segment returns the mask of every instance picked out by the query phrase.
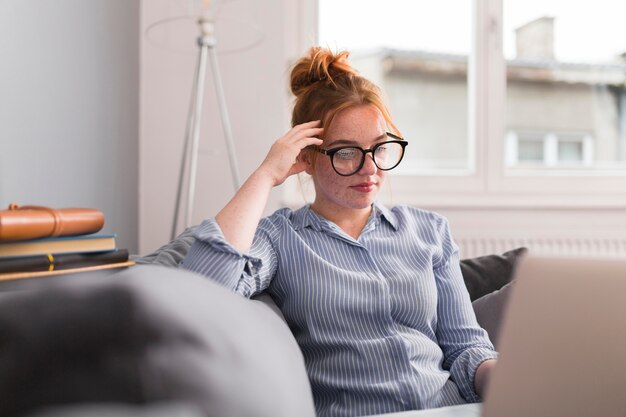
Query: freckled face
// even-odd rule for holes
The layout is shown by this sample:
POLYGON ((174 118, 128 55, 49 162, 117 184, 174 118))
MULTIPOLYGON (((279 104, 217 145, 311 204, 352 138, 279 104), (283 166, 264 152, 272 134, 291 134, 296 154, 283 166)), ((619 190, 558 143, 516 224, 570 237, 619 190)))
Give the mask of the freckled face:
MULTIPOLYGON (((382 187, 385 177, 385 171, 379 170, 373 162, 371 153, 367 153, 363 167, 358 172, 350 176, 341 176, 334 171, 329 156, 318 154, 314 167, 307 169, 308 173, 312 175, 316 192, 316 196, 313 206, 319 213, 336 213, 350 209, 369 209, 382 187)), ((323 149, 331 149, 339 146, 352 145, 368 149, 377 143, 385 141, 386 124, 381 112, 375 107, 370 104, 346 109, 337 114, 331 125, 326 129, 323 149)))

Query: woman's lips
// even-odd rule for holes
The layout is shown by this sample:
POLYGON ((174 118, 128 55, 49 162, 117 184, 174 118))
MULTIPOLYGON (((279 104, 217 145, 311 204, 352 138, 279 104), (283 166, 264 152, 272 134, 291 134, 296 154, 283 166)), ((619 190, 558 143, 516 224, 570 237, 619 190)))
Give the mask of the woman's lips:
POLYGON ((349 187, 356 191, 364 193, 368 193, 373 191, 376 185, 376 183, 372 182, 365 182, 354 185, 349 187))

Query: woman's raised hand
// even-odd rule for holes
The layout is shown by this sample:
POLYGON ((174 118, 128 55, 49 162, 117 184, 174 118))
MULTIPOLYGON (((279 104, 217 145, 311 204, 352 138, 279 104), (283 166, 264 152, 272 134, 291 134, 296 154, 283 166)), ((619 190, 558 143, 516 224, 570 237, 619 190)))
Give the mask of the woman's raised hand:
POLYGON ((321 145, 324 141, 314 136, 319 136, 324 129, 320 127, 321 121, 312 121, 295 126, 273 144, 265 159, 261 164, 257 170, 270 177, 274 186, 280 185, 290 176, 306 170, 306 162, 299 158, 302 150, 311 145, 321 145))
POLYGON ((256 229, 273 187, 282 184, 289 176, 300 172, 307 168, 306 162, 300 159, 301 151, 308 146, 322 144, 322 140, 315 137, 323 132, 320 121, 313 121, 295 126, 273 144, 265 159, 261 164, 248 178, 234 196, 216 216, 216 220, 220 227, 226 240, 235 248, 243 253, 248 251, 253 241, 256 229))

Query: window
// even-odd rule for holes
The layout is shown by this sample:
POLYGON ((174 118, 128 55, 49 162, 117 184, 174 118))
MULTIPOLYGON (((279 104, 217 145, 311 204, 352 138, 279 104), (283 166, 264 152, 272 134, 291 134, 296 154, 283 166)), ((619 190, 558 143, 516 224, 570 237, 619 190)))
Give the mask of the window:
POLYGON ((591 195, 601 196, 602 204, 623 205, 626 201, 626 29, 619 19, 626 14, 626 4, 607 0, 574 3, 562 0, 536 0, 521 2, 510 0, 383 1, 369 0, 318 0, 318 38, 321 44, 353 51, 351 60, 359 70, 384 88, 398 127, 411 143, 401 168, 392 173, 394 200, 424 206, 513 205, 521 201, 546 206, 559 205, 566 194, 568 204, 589 205, 591 195), (346 23, 345 16, 358 16, 346 23))
POLYGON ((505 148, 507 167, 520 167, 544 169, 557 168, 574 168, 593 167, 594 163, 593 152, 594 142, 589 133, 580 133, 529 131, 508 131, 505 148))

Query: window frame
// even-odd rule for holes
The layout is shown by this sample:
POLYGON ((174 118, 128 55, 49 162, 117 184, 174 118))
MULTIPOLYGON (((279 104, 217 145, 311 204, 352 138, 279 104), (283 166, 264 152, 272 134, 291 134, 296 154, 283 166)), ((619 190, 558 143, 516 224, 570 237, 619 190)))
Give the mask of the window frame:
MULTIPOLYGON (((393 193, 393 203, 404 203, 429 208, 615 208, 626 206, 626 170, 621 168, 591 171, 587 169, 551 170, 509 170, 505 159, 506 143, 506 62, 503 52, 503 0, 473 0, 472 22, 473 32, 472 41, 473 51, 468 58, 468 103, 469 169, 463 171, 437 172, 414 174, 390 174, 389 179, 393 193)), ((319 8, 317 0, 299 0, 298 53, 311 46, 310 39, 318 39, 319 8)), ((294 50, 294 58, 300 55, 294 50)), ((294 187, 288 187, 287 195, 294 187)))

